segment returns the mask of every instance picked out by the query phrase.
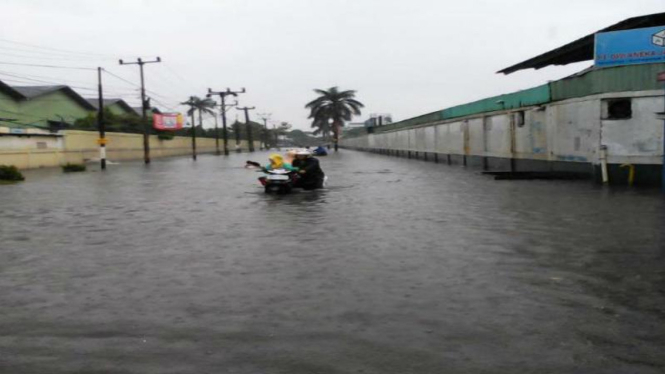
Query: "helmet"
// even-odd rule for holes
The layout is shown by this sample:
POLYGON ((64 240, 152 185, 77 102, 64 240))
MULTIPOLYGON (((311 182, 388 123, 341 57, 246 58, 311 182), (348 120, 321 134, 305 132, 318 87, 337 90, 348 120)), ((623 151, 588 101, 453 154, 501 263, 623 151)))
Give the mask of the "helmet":
POLYGON ((311 152, 309 150, 305 149, 301 149, 297 151, 296 150, 296 155, 301 156, 311 156, 311 152))

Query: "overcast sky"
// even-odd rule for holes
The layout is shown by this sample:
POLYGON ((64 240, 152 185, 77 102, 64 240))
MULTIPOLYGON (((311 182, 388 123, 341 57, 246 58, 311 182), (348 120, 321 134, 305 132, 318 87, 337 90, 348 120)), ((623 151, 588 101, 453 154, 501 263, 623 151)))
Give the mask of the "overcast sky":
MULTIPOLYGON (((357 98, 365 104, 362 120, 372 113, 390 113, 398 120, 494 95, 526 88, 565 76, 592 64, 588 62, 567 66, 517 72, 507 76, 494 74, 498 70, 559 46, 629 17, 665 11, 664 0, 507 0, 501 1, 479 0, 452 1, 444 0, 187 0, 1 0, 0 5, 0 79, 11 85, 70 84, 84 96, 95 97, 96 72, 86 70, 71 70, 6 64, 10 63, 89 67, 101 66, 131 83, 105 75, 108 97, 121 97, 138 106, 136 83, 140 82, 137 66, 119 66, 116 59, 163 58, 163 64, 146 65, 147 88, 158 102, 153 104, 174 109, 191 95, 204 96, 209 86, 216 90, 246 87, 247 93, 240 96, 240 105, 257 106, 257 113, 272 113, 272 120, 289 122, 302 129, 310 128, 304 104, 315 97, 311 89, 335 86, 357 90, 357 98)), ((230 119, 235 119, 237 110, 231 110, 230 119)))

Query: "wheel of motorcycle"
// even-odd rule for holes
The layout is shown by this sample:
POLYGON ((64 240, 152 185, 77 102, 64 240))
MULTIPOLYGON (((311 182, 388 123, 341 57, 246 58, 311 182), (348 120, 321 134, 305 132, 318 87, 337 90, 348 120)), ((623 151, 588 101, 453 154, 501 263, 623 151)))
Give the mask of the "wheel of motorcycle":
POLYGON ((287 194, 291 192, 291 186, 286 184, 281 186, 280 187, 278 191, 279 194, 287 194))

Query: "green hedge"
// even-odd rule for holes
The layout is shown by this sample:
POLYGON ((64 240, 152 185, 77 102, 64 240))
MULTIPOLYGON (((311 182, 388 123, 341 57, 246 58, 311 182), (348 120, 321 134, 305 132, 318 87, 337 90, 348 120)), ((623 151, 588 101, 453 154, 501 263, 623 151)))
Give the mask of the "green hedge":
POLYGON ((21 172, 14 166, 0 165, 0 181, 21 181, 25 180, 25 179, 21 172))
POLYGON ((66 163, 68 164, 62 166, 63 171, 66 172, 82 172, 86 170, 86 165, 84 164, 78 164, 66 163))

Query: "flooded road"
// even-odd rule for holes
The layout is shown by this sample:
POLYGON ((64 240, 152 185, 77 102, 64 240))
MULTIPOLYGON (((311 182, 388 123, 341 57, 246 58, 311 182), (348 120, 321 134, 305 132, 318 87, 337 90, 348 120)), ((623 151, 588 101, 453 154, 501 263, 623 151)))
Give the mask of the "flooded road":
MULTIPOLYGON (((96 170, 66 175, 57 170, 27 171, 25 183, 0 187, 0 373, 287 373, 291 374, 376 373, 665 373, 665 201, 658 191, 604 190, 587 182, 498 181, 461 168, 343 150, 320 161, 330 180, 328 189, 282 196, 264 196, 254 172, 242 168, 247 155, 201 156, 196 163, 184 158, 157 160, 146 169, 139 161, 113 165, 104 174, 96 170)), ((267 153, 254 153, 250 158, 265 161, 267 153)))

